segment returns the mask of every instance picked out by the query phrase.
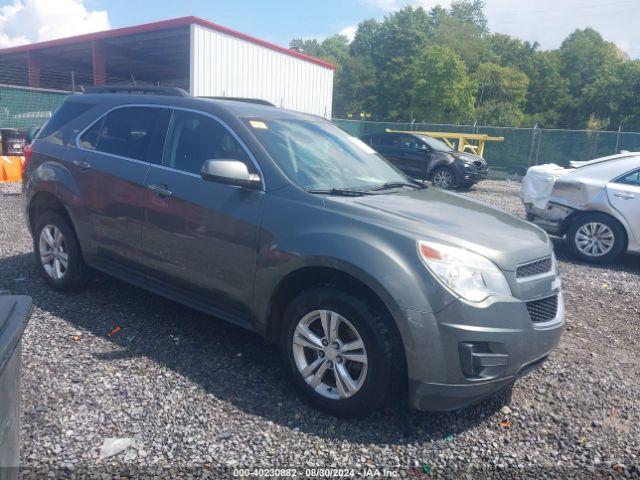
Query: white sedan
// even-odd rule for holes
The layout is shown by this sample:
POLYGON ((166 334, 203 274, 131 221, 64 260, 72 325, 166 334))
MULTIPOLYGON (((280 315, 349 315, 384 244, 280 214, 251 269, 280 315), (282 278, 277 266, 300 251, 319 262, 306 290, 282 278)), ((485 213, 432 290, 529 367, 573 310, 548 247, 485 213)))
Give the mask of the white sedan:
POLYGON ((553 235, 565 236, 569 248, 577 258, 594 263, 608 263, 626 251, 640 254, 640 152, 626 152, 621 154, 585 162, 572 162, 572 168, 563 168, 556 165, 543 165, 530 168, 523 181, 522 197, 527 211, 527 219, 553 235))

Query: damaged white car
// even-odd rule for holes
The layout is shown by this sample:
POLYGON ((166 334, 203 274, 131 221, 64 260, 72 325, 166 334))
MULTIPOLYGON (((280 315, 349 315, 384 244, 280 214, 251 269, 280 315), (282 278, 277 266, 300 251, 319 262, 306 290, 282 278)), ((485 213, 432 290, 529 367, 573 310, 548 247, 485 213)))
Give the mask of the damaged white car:
POLYGON ((527 219, 553 235, 566 237, 568 247, 577 258, 590 262, 603 264, 613 260, 624 252, 640 253, 640 152, 625 152, 621 154, 584 162, 571 162, 571 168, 563 168, 552 164, 530 167, 523 181, 522 196, 526 209, 527 219))

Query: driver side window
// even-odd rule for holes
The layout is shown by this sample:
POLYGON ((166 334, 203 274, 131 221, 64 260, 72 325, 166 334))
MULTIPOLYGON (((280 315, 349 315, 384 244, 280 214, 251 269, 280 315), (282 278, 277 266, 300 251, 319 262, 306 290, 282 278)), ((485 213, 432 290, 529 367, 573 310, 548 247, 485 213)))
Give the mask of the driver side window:
POLYGON ((225 127, 217 121, 207 116, 191 112, 175 110, 168 135, 163 162, 165 166, 190 173, 199 174, 205 161, 211 159, 241 160, 249 166, 250 162, 245 150, 225 127))

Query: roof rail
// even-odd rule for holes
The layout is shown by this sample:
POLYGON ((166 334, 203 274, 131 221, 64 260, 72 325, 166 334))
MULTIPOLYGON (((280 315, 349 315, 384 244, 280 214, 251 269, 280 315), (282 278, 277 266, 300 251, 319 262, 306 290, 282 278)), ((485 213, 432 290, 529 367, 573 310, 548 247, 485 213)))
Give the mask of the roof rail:
POLYGON ((87 87, 84 91, 84 93, 91 94, 108 94, 113 93, 136 94, 150 94, 170 96, 188 97, 190 95, 181 88, 173 87, 147 86, 112 86, 105 85, 101 86, 87 87))
POLYGON ((237 97, 215 96, 201 96, 197 98, 201 98, 219 100, 235 101, 240 102, 249 103, 262 105, 275 107, 274 103, 261 99, 251 98, 237 97))

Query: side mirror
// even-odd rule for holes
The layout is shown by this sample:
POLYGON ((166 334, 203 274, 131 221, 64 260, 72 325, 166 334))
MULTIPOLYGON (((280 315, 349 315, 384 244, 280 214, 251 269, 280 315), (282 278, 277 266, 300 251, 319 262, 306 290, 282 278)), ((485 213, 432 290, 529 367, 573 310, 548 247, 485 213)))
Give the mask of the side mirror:
POLYGON ((418 144, 417 146, 417 150, 425 152, 429 150, 429 148, 424 144, 418 144))
POLYGON ((201 176, 204 180, 243 187, 256 190, 261 188, 261 179, 259 175, 250 173, 245 163, 237 160, 226 160, 210 159, 205 161, 201 170, 201 176))

